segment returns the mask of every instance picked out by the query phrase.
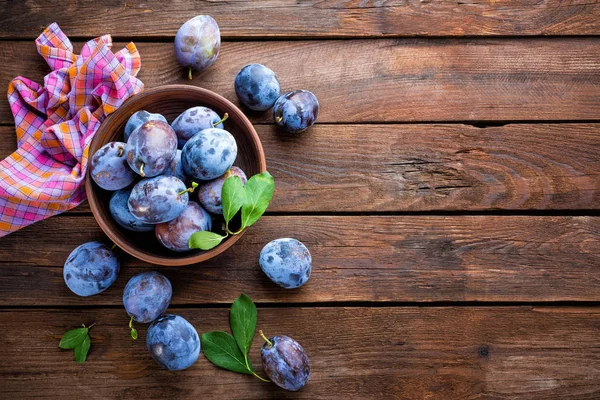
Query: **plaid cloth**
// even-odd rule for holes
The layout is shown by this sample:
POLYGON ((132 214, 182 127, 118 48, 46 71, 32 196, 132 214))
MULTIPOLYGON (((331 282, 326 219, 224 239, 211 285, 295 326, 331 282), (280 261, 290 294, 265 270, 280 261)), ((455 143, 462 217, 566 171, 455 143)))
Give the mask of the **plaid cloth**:
POLYGON ((113 55, 111 50, 112 40, 108 34, 85 43, 78 57, 73 51, 73 46, 57 24, 53 22, 36 40, 38 53, 44 58, 53 71, 44 77, 44 86, 19 76, 9 82, 8 99, 15 120, 18 150, 0 162, 0 237, 38 221, 60 213, 75 207, 85 200, 84 180, 87 168, 89 144, 104 118, 116 110, 127 98, 143 89, 143 83, 136 77, 141 65, 139 54, 133 42, 113 55))

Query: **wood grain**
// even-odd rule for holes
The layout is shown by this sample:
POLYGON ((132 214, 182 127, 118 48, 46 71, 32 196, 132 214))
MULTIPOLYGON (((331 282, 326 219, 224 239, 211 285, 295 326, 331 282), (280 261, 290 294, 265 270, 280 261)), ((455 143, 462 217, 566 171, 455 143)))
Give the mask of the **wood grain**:
POLYGON ((91 216, 60 216, 39 223, 0 240, 0 293, 0 305, 121 305, 122 290, 131 275, 155 268, 172 280, 174 291, 173 304, 228 303, 242 291, 258 302, 301 303, 356 301, 390 302, 471 301, 600 301, 600 281, 597 277, 600 264, 600 217, 512 217, 492 216, 460 217, 395 216, 367 217, 283 216, 265 217, 230 249, 220 256, 204 263, 185 267, 155 267, 123 255, 121 276, 113 287, 93 298, 79 298, 70 292, 62 279, 62 265, 72 250, 83 242, 106 239, 91 216), (278 287, 268 280, 259 268, 258 257, 263 245, 277 237, 294 237, 306 244, 313 256, 313 271, 309 282, 299 290, 289 291, 278 287))
POLYGON ((51 0, 4 1, 0 2, 4 17, 0 32, 0 38, 35 38, 43 27, 53 21, 57 21, 67 35, 86 37, 107 33, 121 37, 160 38, 173 37, 181 24, 196 14, 209 14, 216 18, 221 29, 222 37, 228 39, 245 38, 340 37, 441 36, 482 36, 505 35, 515 36, 538 35, 592 35, 600 33, 600 6, 594 1, 571 1, 551 0, 536 2, 525 0, 478 1, 444 1, 348 0, 324 1, 264 0, 257 2, 247 0, 222 2, 173 0, 168 2, 153 0, 146 1, 124 0, 99 3, 91 0, 71 1, 58 8, 51 0), (91 8, 98 12, 86 14, 86 21, 82 24, 80 12, 91 8))
MULTIPOLYGON (((308 89, 315 93, 320 103, 319 123, 440 121, 595 120, 600 113, 600 37, 585 38, 491 39, 420 39, 325 41, 243 42, 224 42, 219 59, 215 65, 190 82, 185 71, 176 64, 172 43, 137 43, 142 59, 141 79, 150 87, 172 83, 189 83, 210 89, 236 102, 233 86, 234 77, 244 65, 253 62, 263 63, 278 73, 283 90, 308 89)), ((10 79, 22 74, 39 82, 49 70, 31 42, 6 41, 0 45, 0 86, 6 87, 10 79)), ((0 123, 13 123, 7 102, 0 102, 0 123)), ((247 113, 254 122, 272 122, 271 113, 247 113)), ((117 50, 123 44, 115 44, 117 50)))
MULTIPOLYGON (((300 136, 281 135, 271 126, 256 126, 267 156, 268 168, 276 180, 276 196, 268 211, 283 212, 389 211, 488 210, 600 209, 600 124, 514 124, 483 129, 461 124, 444 125, 319 125, 300 136)), ((0 158, 7 156, 15 149, 14 127, 2 126, 0 130, 0 158)), ((86 205, 78 208, 73 212, 91 212, 86 205)))
MULTIPOLYGON (((49 398, 87 398, 91 399, 124 398, 164 399, 168 398, 271 399, 299 398, 322 399, 413 398, 424 399, 597 399, 600 394, 600 350, 597 339, 600 332, 600 313, 594 308, 501 307, 497 308, 291 308, 259 309, 259 326, 267 335, 286 334, 301 342, 310 357, 312 370, 310 383, 301 392, 291 393, 261 382, 250 376, 237 374, 214 367, 202 356, 188 371, 166 372, 151 361, 144 342, 146 326, 140 326, 140 339, 134 343, 128 336, 128 317, 122 309, 70 310, 5 310, 0 312, 0 339, 4 344, 0 375, 4 397, 24 399, 43 394, 49 398), (83 322, 98 324, 91 330, 92 346, 86 363, 80 366, 74 362, 72 353, 57 348, 61 334, 83 322)), ((228 309, 178 309, 170 310, 189 320, 200 333, 215 330, 228 330, 228 309)), ((256 336, 249 355, 257 371, 261 371, 259 352, 261 339, 256 336)))

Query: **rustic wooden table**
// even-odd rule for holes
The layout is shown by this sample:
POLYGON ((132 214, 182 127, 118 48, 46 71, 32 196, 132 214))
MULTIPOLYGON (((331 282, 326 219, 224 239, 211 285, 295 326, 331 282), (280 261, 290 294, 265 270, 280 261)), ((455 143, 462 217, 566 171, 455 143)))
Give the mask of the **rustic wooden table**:
MULTIPOLYGON (((262 62, 278 73, 283 89, 312 89, 322 103, 318 124, 298 138, 277 134, 267 113, 250 115, 260 135, 277 188, 269 213, 231 250, 213 261, 190 267, 156 268, 124 255, 121 276, 112 288, 93 298, 79 298, 66 289, 61 268, 71 249, 86 241, 105 238, 86 205, 0 239, 0 396, 11 400, 33 397, 102 399, 240 398, 509 399, 599 399, 600 395, 600 107, 600 4, 592 2, 552 0, 542 1, 296 1, 67 1, 0 1, 0 87, 19 74, 41 82, 48 69, 32 43, 43 27, 55 20, 80 49, 82 41, 109 32, 118 47, 132 39, 143 57, 140 77, 148 88, 175 82, 206 87, 234 101, 233 78, 245 63, 262 62), (200 332, 227 328, 228 305, 243 291, 259 305, 259 328, 270 334, 287 334, 301 341, 312 359, 313 375, 309 385, 299 393, 288 393, 254 379, 215 368, 203 357, 186 372, 166 372, 153 363, 144 346, 145 326, 140 329, 141 341, 130 341, 120 295, 129 276, 155 268, 174 282, 171 310, 190 320, 200 332), (224 41, 217 65, 190 81, 176 63, 171 44, 178 25, 196 14, 212 14, 221 26, 224 41), (313 255, 314 272, 307 286, 290 292, 269 283, 257 265, 259 250, 271 239, 292 235, 307 244, 313 255), (78 366, 70 353, 57 350, 58 339, 69 327, 96 321, 88 362, 78 366)), ((0 152, 3 158, 15 149, 13 120, 5 99, 0 102, 0 152)), ((257 337, 250 356, 258 366, 260 341, 257 337)))

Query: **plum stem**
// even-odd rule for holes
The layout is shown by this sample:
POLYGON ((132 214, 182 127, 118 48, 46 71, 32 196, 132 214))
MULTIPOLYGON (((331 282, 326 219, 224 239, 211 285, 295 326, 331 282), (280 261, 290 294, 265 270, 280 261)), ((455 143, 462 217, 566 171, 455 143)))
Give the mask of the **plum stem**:
POLYGON ((254 376, 264 382, 268 383, 272 382, 270 380, 263 378, 257 374, 253 371, 251 371, 254 376))
MULTIPOLYGON (((91 325, 86 328, 89 330, 94 326, 96 325, 96 323, 92 323, 91 325)), ((84 326, 85 328, 85 325, 84 326)))
POLYGON ((275 119, 276 122, 279 123, 283 120, 283 117, 281 116, 277 116, 275 119))
POLYGON ((112 248, 111 246, 111 251, 114 251, 117 246, 116 244, 113 244, 112 248))
POLYGON ((190 65, 188 72, 188 79, 191 80, 192 80, 192 72, 193 70, 191 66, 190 65))
POLYGON ((194 192, 195 188, 199 187, 198 186, 198 183, 194 182, 192 182, 191 187, 184 190, 180 192, 178 192, 178 196, 180 196, 187 192, 192 193, 194 192))
POLYGON ((129 322, 129 327, 131 330, 130 335, 131 333, 131 337, 135 340, 138 338, 138 334, 136 329, 133 326, 134 318, 132 315, 131 318, 129 322))
POLYGON ((121 146, 119 146, 118 149, 118 157, 121 157, 124 153, 124 148, 121 146))
POLYGON ((145 165, 142 161, 140 168, 140 176, 145 177, 145 174, 143 170, 145 165))
POLYGON ((259 330, 259 333, 262 338, 267 342, 269 346, 273 346, 272 342, 265 336, 262 330, 259 330))
POLYGON ((215 123, 213 123, 213 126, 216 126, 224 122, 229 118, 229 115, 230 114, 226 113, 224 114, 222 119, 215 123))

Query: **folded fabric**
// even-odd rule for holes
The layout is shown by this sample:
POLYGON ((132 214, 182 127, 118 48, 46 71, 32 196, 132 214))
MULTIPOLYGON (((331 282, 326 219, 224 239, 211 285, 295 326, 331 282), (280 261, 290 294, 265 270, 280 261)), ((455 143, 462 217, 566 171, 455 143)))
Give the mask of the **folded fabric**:
POLYGON ((106 116, 114 112, 127 98, 143 90, 143 83, 135 77, 139 71, 141 63, 139 54, 133 42, 114 54, 111 50, 112 40, 108 34, 89 41, 83 47, 79 56, 73 53, 73 46, 57 24, 53 22, 36 40, 38 53, 44 58, 52 70, 44 79, 43 86, 20 76, 9 82, 8 99, 15 120, 18 150, 0 162, 0 237, 38 221, 63 212, 75 207, 85 200, 84 180, 88 164, 88 150, 93 136, 106 116))

